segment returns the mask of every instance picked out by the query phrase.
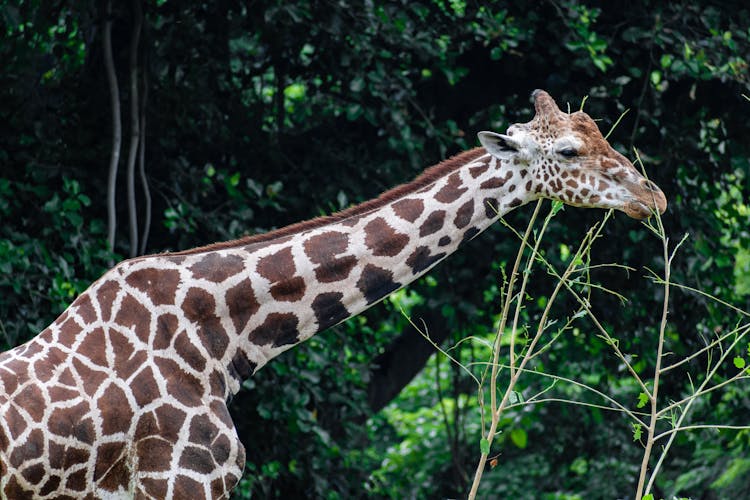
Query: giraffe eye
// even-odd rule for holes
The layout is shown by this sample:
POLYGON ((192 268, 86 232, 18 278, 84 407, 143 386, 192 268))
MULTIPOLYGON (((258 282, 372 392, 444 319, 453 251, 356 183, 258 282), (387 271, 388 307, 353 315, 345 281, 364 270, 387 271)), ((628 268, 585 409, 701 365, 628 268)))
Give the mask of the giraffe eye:
POLYGON ((571 147, 567 147, 559 151, 559 154, 567 158, 571 158, 577 156, 578 154, 577 150, 571 147))

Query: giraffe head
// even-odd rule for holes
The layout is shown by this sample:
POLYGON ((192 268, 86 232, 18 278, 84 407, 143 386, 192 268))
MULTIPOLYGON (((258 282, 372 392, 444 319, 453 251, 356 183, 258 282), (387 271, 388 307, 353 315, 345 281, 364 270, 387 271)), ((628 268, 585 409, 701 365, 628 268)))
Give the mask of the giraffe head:
POLYGON ((565 113, 560 110, 550 95, 540 89, 533 92, 536 115, 529 123, 511 125, 505 135, 492 132, 479 132, 479 140, 488 152, 499 159, 526 171, 523 176, 529 180, 526 185, 530 199, 542 197, 561 201, 574 206, 619 209, 635 219, 646 219, 655 209, 662 213, 666 210, 666 199, 663 193, 655 184, 643 177, 629 160, 612 148, 602 135, 594 121, 584 112, 565 113))

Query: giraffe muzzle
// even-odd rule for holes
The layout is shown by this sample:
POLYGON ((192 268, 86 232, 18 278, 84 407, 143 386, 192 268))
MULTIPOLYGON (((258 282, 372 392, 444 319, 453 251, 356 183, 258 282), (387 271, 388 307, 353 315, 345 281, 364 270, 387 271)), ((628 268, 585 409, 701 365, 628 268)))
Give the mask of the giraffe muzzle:
POLYGON ((626 203, 622 210, 629 216, 636 219, 641 220, 648 218, 657 210, 661 215, 666 211, 667 203, 665 195, 657 185, 648 179, 643 178, 638 181, 636 186, 633 190, 634 199, 626 203))

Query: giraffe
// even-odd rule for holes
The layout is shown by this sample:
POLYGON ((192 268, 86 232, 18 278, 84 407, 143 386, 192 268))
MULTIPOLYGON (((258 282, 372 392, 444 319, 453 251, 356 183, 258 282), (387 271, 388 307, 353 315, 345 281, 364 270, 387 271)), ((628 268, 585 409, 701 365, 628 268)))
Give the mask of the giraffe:
POLYGON ((245 453, 227 409, 226 400, 240 389, 240 383, 278 354, 369 307, 420 276, 510 210, 543 196, 575 206, 615 208, 638 220, 666 209, 665 195, 609 145, 587 113, 563 113, 546 91, 534 91, 535 117, 528 123, 511 125, 506 134, 479 132, 480 147, 460 154, 426 170, 412 182, 392 189, 375 199, 330 216, 296 224, 268 233, 180 252, 139 257, 119 263, 88 288, 49 327, 25 344, 0 355, 0 495, 5 498, 227 498, 242 475, 245 453))

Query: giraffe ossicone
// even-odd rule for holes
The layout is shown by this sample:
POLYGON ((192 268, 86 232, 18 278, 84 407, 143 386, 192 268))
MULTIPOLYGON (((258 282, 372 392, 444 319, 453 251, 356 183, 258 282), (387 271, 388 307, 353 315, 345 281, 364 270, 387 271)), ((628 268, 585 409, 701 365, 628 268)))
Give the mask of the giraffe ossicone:
POLYGON ((119 263, 83 292, 61 316, 30 342, 0 354, 0 496, 7 498, 227 498, 241 476, 246 456, 226 407, 226 400, 239 390, 242 381, 283 351, 369 307, 420 276, 511 209, 543 196, 581 207, 617 208, 638 219, 666 209, 665 195, 608 144, 588 114, 561 112, 547 92, 534 92, 536 116, 528 123, 511 125, 504 135, 485 131, 478 135, 483 147, 464 152, 429 169, 412 182, 390 190, 378 198, 331 216, 300 223, 266 234, 186 251, 141 257, 119 263))

